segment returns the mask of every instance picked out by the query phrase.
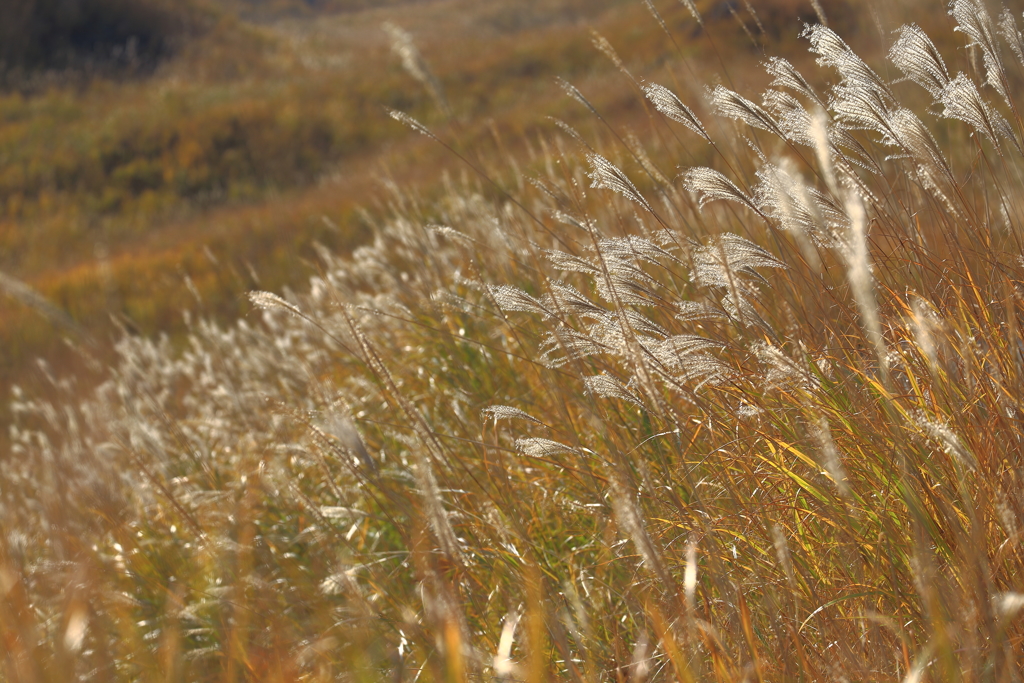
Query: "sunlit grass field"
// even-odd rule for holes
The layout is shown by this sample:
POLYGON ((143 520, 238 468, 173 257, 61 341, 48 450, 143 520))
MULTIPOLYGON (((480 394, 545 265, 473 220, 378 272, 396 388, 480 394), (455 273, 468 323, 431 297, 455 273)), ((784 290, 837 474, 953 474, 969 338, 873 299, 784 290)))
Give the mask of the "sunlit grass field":
POLYGON ((23 344, 17 362, 65 337, 62 362, 44 364, 12 393, 10 447, 0 468, 0 680, 403 681, 1018 681, 1024 652, 1022 382, 1024 119, 1017 113, 1024 66, 1020 11, 963 0, 952 3, 618 3, 473 10, 457 2, 419 3, 398 14, 362 9, 336 25, 282 9, 215 28, 239 41, 235 75, 185 77, 231 60, 183 52, 154 76, 6 97, 9 158, 23 158, 22 171, 6 174, 11 261, 5 334, 23 344), (32 190, 33 163, 81 179, 32 190), (351 70, 337 44, 356 44, 368 68, 351 70), (458 43, 441 30, 462 18, 468 27, 458 43), (128 145, 131 151, 105 167, 103 153, 128 145), (220 147, 229 128, 246 143, 220 147))
MULTIPOLYGON (((394 15, 386 8, 364 11, 297 13, 286 3, 260 3, 240 16, 217 5, 203 21, 204 30, 152 73, 140 78, 47 74, 0 97, 0 270, 22 280, 67 311, 78 324, 104 341, 110 338, 110 315, 147 334, 182 329, 182 310, 195 307, 226 320, 245 313, 244 291, 257 285, 272 288, 304 283, 313 270, 302 263, 314 257, 314 241, 342 252, 366 240, 369 225, 357 215, 385 196, 379 190, 388 178, 432 192, 441 185, 440 168, 458 169, 447 154, 416 139, 387 117, 386 107, 398 107, 431 120, 430 99, 402 69, 380 24, 394 15)), ((592 68, 592 49, 583 22, 587 17, 619 22, 612 3, 535 3, 513 11, 447 2, 413 6, 409 15, 460 115, 466 144, 493 147, 492 129, 519 137, 547 123, 545 116, 566 110, 553 76, 577 74, 592 68), (447 18, 463 16, 464 25, 447 18)), ((25 367, 39 353, 63 366, 69 359, 60 339, 66 332, 17 302, 3 299, 0 328, 5 352, 0 359, 2 386, 28 381, 25 367)))

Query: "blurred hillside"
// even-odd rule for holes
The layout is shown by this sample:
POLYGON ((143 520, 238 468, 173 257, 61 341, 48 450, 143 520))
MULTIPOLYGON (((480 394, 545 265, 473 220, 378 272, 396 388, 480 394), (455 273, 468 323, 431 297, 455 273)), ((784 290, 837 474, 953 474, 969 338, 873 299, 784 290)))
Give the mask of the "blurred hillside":
MULTIPOLYGON (((313 0, 10 0, 0 5, 5 89, 0 95, 0 271, 34 289, 74 321, 73 331, 14 296, 0 297, 0 393, 7 395, 11 384, 32 381, 35 356, 61 369, 83 354, 100 356, 120 327, 147 334, 182 335, 186 309, 228 319, 249 312, 243 292, 255 287, 277 291, 303 282, 315 269, 317 244, 342 252, 368 240, 373 224, 362 210, 389 201, 387 185, 417 186, 426 197, 441 190, 447 174, 470 172, 452 153, 390 120, 386 109, 404 110, 434 129, 481 168, 509 186, 522 180, 488 164, 494 153, 536 145, 554 116, 580 128, 587 138, 610 133, 555 83, 556 76, 571 80, 618 130, 653 125, 632 84, 594 45, 590 28, 606 37, 634 72, 661 76, 698 102, 707 83, 698 76, 740 58, 749 65, 768 38, 781 53, 805 54, 796 36, 802 22, 816 17, 809 0, 700 3, 708 23, 702 30, 680 2, 654 3, 673 35, 690 37, 683 45, 661 34, 644 3, 622 0, 529 0, 522 2, 313 0), (427 91, 404 71, 381 24, 388 20, 407 28, 437 79, 455 117, 446 118, 427 91)), ((822 3, 832 25, 852 39, 861 31, 868 50, 883 43, 864 29, 870 18, 855 21, 842 0, 822 3)), ((725 70, 735 83, 763 81, 763 73, 725 70)))

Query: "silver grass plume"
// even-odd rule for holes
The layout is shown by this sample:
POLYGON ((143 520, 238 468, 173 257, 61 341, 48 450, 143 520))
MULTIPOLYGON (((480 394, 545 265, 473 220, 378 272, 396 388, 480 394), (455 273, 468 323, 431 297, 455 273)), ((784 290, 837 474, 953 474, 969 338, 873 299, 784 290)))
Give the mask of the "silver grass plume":
POLYGON ((568 225, 581 230, 589 235, 593 233, 595 229, 595 223, 591 220, 578 218, 572 215, 556 209, 550 212, 551 217, 563 224, 568 225))
POLYGON ((726 233, 712 239, 708 243, 695 250, 692 256, 694 265, 691 277, 697 284, 707 287, 730 288, 735 274, 744 274, 759 279, 764 279, 757 273, 756 268, 766 268, 785 269, 787 266, 766 250, 747 239, 732 233, 726 233))
POLYGON ((699 26, 703 27, 703 21, 701 16, 696 6, 692 0, 680 0, 680 2, 689 12, 692 16, 697 22, 699 26))
POLYGON ((708 203, 715 200, 726 200, 738 202, 756 211, 758 210, 752 199, 745 194, 730 180, 721 173, 708 167, 693 167, 686 170, 682 177, 684 187, 689 191, 698 194, 699 205, 702 209, 708 203))
POLYGON ((830 108, 835 112, 837 121, 847 128, 871 130, 887 135, 887 113, 895 100, 887 84, 834 32, 823 25, 806 26, 801 35, 809 39, 812 52, 816 54, 818 64, 833 68, 840 74, 841 82, 833 87, 830 108))
POLYGON ((663 175, 661 171, 650 158, 644 145, 634 133, 628 133, 625 138, 626 145, 646 173, 650 177, 657 183, 659 188, 666 188, 671 185, 671 181, 663 175))
POLYGON ((548 332, 540 348, 541 352, 540 361, 550 368, 559 368, 572 361, 581 359, 590 356, 604 354, 613 351, 610 347, 593 339, 590 335, 581 333, 565 325, 559 325, 554 331, 548 332))
POLYGON ((678 370, 671 376, 677 381, 683 383, 696 382, 691 390, 695 393, 705 386, 716 386, 725 382, 734 376, 734 370, 714 356, 708 353, 694 353, 683 357, 678 370))
POLYGON ((832 145, 830 140, 828 115, 822 110, 818 110, 812 118, 811 125, 809 132, 814 145, 821 175, 824 179, 829 190, 833 195, 838 196, 839 188, 833 165, 832 145))
POLYGON ((993 597, 993 603, 1002 620, 1006 623, 1015 616, 1022 609, 1024 609, 1024 594, 1012 592, 1003 592, 993 597))
POLYGON ((939 367, 938 343, 937 337, 942 331, 942 321, 932 305, 919 295, 913 297, 911 304, 912 317, 910 326, 913 332, 916 345, 927 362, 933 369, 939 367))
POLYGON ((607 277, 595 281, 595 289, 603 299, 616 305, 647 306, 665 303, 664 297, 659 293, 660 287, 641 269, 632 264, 626 264, 628 269, 622 268, 623 262, 619 261, 610 265, 614 266, 614 270, 609 272, 607 277))
POLYGON ((578 450, 564 444, 548 439, 537 437, 527 437, 516 440, 514 445, 517 451, 529 457, 536 458, 548 458, 552 456, 563 454, 579 454, 578 450))
POLYGON ((591 171, 588 175, 592 181, 591 188, 610 189, 639 204, 650 213, 654 213, 653 208, 641 194, 625 174, 616 166, 599 154, 588 154, 587 159, 591 167, 591 171))
POLYGON ((664 33, 670 36, 672 35, 664 19, 650 0, 643 0, 644 4, 648 11, 657 22, 662 29, 664 33))
MULTIPOLYGON (((431 455, 414 448, 416 459, 414 470, 414 476, 426 510, 428 523, 435 535, 442 550, 453 559, 459 559, 463 558, 462 550, 450 520, 448 511, 444 507, 442 493, 431 463, 431 455)), ((428 446, 428 450, 434 450, 428 446)))
POLYGON ((779 340, 773 328, 762 316, 754 304, 757 294, 756 290, 752 289, 748 283, 743 283, 722 297, 721 304, 732 320, 745 327, 753 326, 759 328, 774 340, 779 340))
POLYGON ((389 110, 389 114, 391 118, 405 125, 418 132, 436 140, 436 137, 427 127, 411 116, 403 112, 396 110, 389 110))
POLYGON ((510 285, 491 285, 486 288, 500 309, 504 312, 516 311, 538 313, 550 318, 552 312, 537 299, 518 288, 510 285))
POLYGON ((411 451, 416 459, 413 472, 425 509, 428 523, 434 533, 442 551, 454 561, 461 561, 465 558, 444 504, 440 488, 433 468, 433 461, 441 462, 445 460, 445 453, 436 435, 427 425, 422 415, 400 390, 392 374, 380 356, 370 338, 355 319, 350 308, 341 308, 345 322, 359 346, 363 360, 371 371, 382 381, 407 418, 423 448, 412 447, 411 451))
POLYGON ((801 363, 787 356, 780 347, 764 342, 760 342, 752 345, 751 350, 765 368, 764 381, 769 388, 796 388, 808 393, 819 388, 819 381, 811 372, 805 363, 801 363))
POLYGON ((836 96, 832 102, 832 109, 835 113, 837 120, 842 127, 853 130, 871 130, 879 133, 884 137, 889 135, 889 123, 890 103, 882 92, 875 88, 847 88, 841 87, 836 89, 836 96))
POLYGON ((576 87, 561 77, 556 77, 556 82, 558 83, 565 93, 585 106, 595 115, 599 115, 596 109, 576 87))
POLYGON ((949 14, 955 19, 958 25, 954 30, 966 34, 970 39, 969 46, 976 46, 981 49, 988 83, 1010 104, 1010 99, 1005 87, 1006 78, 999 54, 995 27, 984 3, 980 0, 953 0, 950 4, 949 14))
POLYGON ((891 138, 888 143, 899 147, 919 165, 919 174, 934 184, 940 177, 950 184, 956 184, 951 169, 940 148, 931 133, 914 112, 905 108, 897 108, 889 116, 891 138))
POLYGON ((538 419, 530 415, 521 409, 510 406, 500 405, 495 405, 482 409, 481 416, 492 419, 496 423, 500 420, 505 420, 520 419, 542 425, 543 423, 538 419))
POLYGON ((605 272, 600 273, 595 279, 595 286, 598 293, 604 300, 618 304, 637 305, 648 305, 659 298, 656 292, 657 284, 648 274, 636 265, 633 259, 617 259, 608 257, 604 258, 605 272))
POLYGON ((819 0, 811 0, 811 4, 814 11, 819 21, 822 25, 827 26, 828 24, 827 17, 821 4, 819 0))
POLYGON ((248 293, 248 298, 253 305, 264 310, 273 310, 278 309, 287 311, 292 314, 302 318, 306 318, 306 314, 302 312, 299 308, 275 294, 264 291, 253 291, 248 293))
POLYGON ((564 283, 550 282, 550 288, 554 305, 571 314, 579 316, 602 317, 607 314, 606 310, 591 301, 571 285, 564 283))
POLYGON ((605 238, 600 240, 597 247, 603 256, 619 259, 634 259, 646 261, 653 264, 658 264, 665 260, 669 260, 680 264, 679 259, 663 248, 645 238, 635 235, 624 237, 605 238))
POLYGON ((322 430, 311 425, 312 429, 325 436, 333 437, 335 442, 348 452, 355 455, 366 467, 375 472, 378 470, 378 465, 369 452, 360 434, 352 420, 349 416, 335 413, 327 419, 322 430))
POLYGON ((1000 34, 1010 47, 1019 62, 1024 66, 1024 37, 1017 28, 1016 21, 1011 11, 1004 7, 1000 15, 998 29, 1000 34))
POLYGON ((886 99, 891 100, 892 96, 888 86, 835 32, 823 25, 805 26, 801 36, 810 40, 812 52, 817 55, 817 61, 819 65, 835 69, 843 79, 838 96, 842 98, 842 89, 868 89, 875 90, 886 99))
POLYGON ((773 77, 771 87, 776 88, 785 87, 807 97, 824 108, 825 104, 820 98, 814 89, 809 83, 788 60, 778 57, 770 57, 763 65, 768 74, 773 77))
POLYGON ((686 552, 686 559, 684 571, 684 599, 687 611, 690 616, 696 614, 696 590, 698 575, 697 541, 694 535, 691 535, 687 543, 686 552))
POLYGON ((619 70, 633 81, 633 76, 626 67, 620 56, 608 40, 594 29, 591 30, 592 43, 596 49, 603 53, 619 70))
POLYGON ((45 297, 29 285, 14 277, 0 271, 0 292, 37 311, 54 323, 71 330, 79 331, 78 325, 68 313, 53 304, 45 297))
POLYGON ((676 304, 679 313, 674 317, 682 322, 719 321, 728 319, 724 312, 715 306, 707 302, 701 301, 681 301, 676 304))
POLYGON ((585 259, 570 253, 557 250, 548 250, 543 253, 547 259, 556 269, 573 272, 579 272, 594 275, 599 273, 600 269, 593 263, 585 259))
POLYGON ((642 409, 646 409, 640 396, 630 388, 617 379, 605 374, 583 378, 585 386, 587 392, 594 396, 617 399, 630 403, 642 409))
POLYGON ((979 133, 987 137, 1001 155, 1000 137, 1005 137, 1017 145, 1017 141, 1009 125, 999 113, 991 109, 981 97, 974 82, 962 72, 955 76, 940 93, 939 100, 944 107, 943 116, 968 123, 979 133))
POLYGON ((760 35, 764 35, 767 33, 754 8, 751 4, 749 0, 743 0, 746 9, 748 13, 754 21, 758 29, 760 35))
POLYGON ((648 568, 659 580, 666 589, 672 585, 672 581, 662 562, 660 554, 645 527, 643 515, 633 494, 629 491, 617 472, 612 471, 609 478, 611 486, 610 494, 614 518, 621 531, 630 537, 638 553, 648 568))
POLYGON ((949 455, 953 457, 966 467, 972 470, 976 470, 978 466, 977 458, 964 446, 962 442, 952 429, 942 421, 931 419, 921 410, 910 416, 916 426, 931 440, 936 443, 949 455))
POLYGON ((469 243, 476 243, 477 240, 449 226, 443 225, 430 224, 426 226, 426 229, 433 233, 443 236, 450 239, 468 242, 469 243))
POLYGON ((511 658, 511 650, 513 646, 516 628, 522 615, 518 610, 512 610, 505 617, 496 653, 493 659, 492 667, 494 674, 498 680, 511 680, 520 678, 519 667, 511 658))
POLYGON ((927 90, 937 99, 950 81, 950 77, 945 64, 937 49, 925 32, 917 24, 907 24, 898 29, 899 36, 888 52, 888 58, 906 77, 927 90))
POLYGON ((861 322, 869 341, 874 348, 882 372, 888 374, 888 356, 885 347, 874 289, 874 283, 867 236, 868 222, 866 213, 863 203, 857 195, 851 192, 847 198, 846 211, 850 218, 850 226, 845 245, 844 254, 847 264, 847 276, 861 316, 861 322))
POLYGON ((677 335, 661 340, 645 340, 642 347, 667 371, 687 370, 695 357, 706 357, 706 351, 718 350, 725 347, 725 343, 695 335, 677 335))
POLYGON ((754 199, 762 212, 778 221, 781 227, 793 234, 806 261, 816 272, 820 271, 821 264, 819 255, 810 242, 809 237, 823 247, 832 241, 821 231, 824 224, 821 207, 812 197, 799 174, 788 159, 784 159, 779 166, 768 164, 756 173, 761 180, 755 190, 754 199))
POLYGON ((792 588, 796 588, 797 584, 795 569, 789 549, 785 533, 779 524, 773 524, 771 530, 773 544, 779 564, 782 566, 786 574, 788 582, 792 588))
POLYGON ((833 438, 828 421, 822 414, 815 419, 811 421, 810 431, 818 447, 818 456, 819 462, 835 485, 839 494, 844 498, 850 499, 852 495, 848 477, 840 455, 833 438))
POLYGON ((647 335, 651 335, 664 338, 669 336, 668 331, 658 324, 636 311, 627 309, 617 311, 621 320, 624 316, 629 328, 635 332, 647 335))
POLYGON ((711 94, 711 103, 718 115, 742 121, 748 125, 770 132, 784 138, 787 137, 768 113, 761 107, 724 86, 717 85, 711 94))
POLYGON ((622 339, 622 316, 625 316, 625 321, 630 329, 641 334, 658 336, 664 338, 670 334, 663 328, 636 311, 627 309, 622 311, 609 311, 604 315, 594 321, 589 328, 590 334, 599 341, 612 345, 622 339))
POLYGON ((550 117, 550 120, 564 132, 576 141, 581 146, 593 150, 592 146, 582 137, 582 135, 566 122, 560 119, 554 117, 550 117))
POLYGON ((770 88, 763 96, 764 105, 772 114, 785 138, 799 144, 813 147, 814 141, 811 132, 813 120, 811 115, 800 101, 788 93, 770 88))
POLYGON ((438 80, 431 71, 415 44, 410 34, 400 27, 390 22, 385 22, 381 26, 391 39, 391 50, 401 60, 403 68, 416 80, 426 88, 438 106, 446 116, 451 116, 451 110, 438 80))
POLYGON ((643 90, 648 100, 652 102, 657 110, 669 118, 683 125, 709 142, 712 142, 704 127, 693 111, 678 98, 672 91, 665 87, 657 84, 648 83, 643 85, 643 90))
POLYGON ((755 269, 761 267, 786 268, 783 264, 768 252, 750 241, 735 234, 727 233, 712 240, 692 253, 691 279, 700 286, 725 290, 727 294, 720 299, 723 310, 741 325, 753 324, 761 328, 772 337, 774 333, 758 312, 750 300, 758 298, 758 291, 748 279, 766 281, 755 269))

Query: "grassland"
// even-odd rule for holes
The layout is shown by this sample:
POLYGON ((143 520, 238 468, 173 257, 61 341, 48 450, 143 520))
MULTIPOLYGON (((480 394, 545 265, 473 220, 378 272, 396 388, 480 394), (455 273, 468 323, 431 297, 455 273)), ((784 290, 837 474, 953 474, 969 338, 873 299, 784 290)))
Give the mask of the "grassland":
POLYGON ((132 326, 109 352, 79 341, 76 373, 65 367, 13 396, 10 452, 0 470, 0 674, 7 680, 783 681, 800 680, 1017 681, 1024 652, 1021 308, 1024 127, 1016 101, 1024 75, 1020 19, 965 0, 952 4, 824 4, 831 28, 780 29, 806 6, 661 3, 599 7, 588 19, 607 43, 574 21, 585 8, 541 3, 517 10, 450 1, 406 6, 401 17, 443 87, 443 98, 402 71, 377 27, 387 12, 359 11, 337 24, 274 7, 274 21, 222 27, 252 59, 226 60, 249 78, 184 79, 220 58, 184 54, 155 79, 10 100, 25 126, 68 107, 66 136, 51 147, 86 179, 21 201, 50 238, 11 243, 42 270, 15 271, 96 337, 94 319, 116 310, 132 326), (229 153, 183 158, 141 147, 124 163, 153 182, 142 190, 61 147, 69 140, 164 140, 165 131, 209 150, 226 119, 286 154, 237 164, 229 153), (73 213, 109 237, 101 258, 74 255, 73 213), (104 87, 131 104, 102 132, 82 111, 105 106, 104 87), (365 146, 345 143, 346 107, 357 107, 365 146), (390 66, 376 73, 331 45, 347 45, 390 66), (155 82, 179 104, 150 98, 155 82), (460 42, 451 39, 453 17, 464 21, 460 42), (377 174, 385 188, 365 207, 377 174))
MULTIPOLYGON (((67 312, 90 337, 110 338, 110 315, 147 334, 182 330, 181 310, 194 307, 228 320, 248 310, 240 294, 257 284, 273 289, 302 283, 310 272, 300 262, 311 257, 313 241, 343 252, 366 239, 367 229, 357 210, 374 205, 374 190, 387 175, 402 183, 437 187, 440 176, 422 169, 456 169, 453 159, 387 119, 386 107, 397 107, 431 119, 428 96, 402 71, 379 24, 393 15, 384 10, 309 16, 259 4, 246 22, 222 10, 198 38, 180 48, 176 57, 147 78, 44 78, 26 93, 15 91, 0 97, 0 198, 0 269, 24 281, 67 312)), ((466 144, 480 146, 493 128, 518 138, 549 124, 544 116, 565 112, 565 102, 551 78, 584 73, 594 68, 588 34, 576 23, 580 17, 615 18, 608 5, 537 4, 512 11, 430 2, 410 10, 409 17, 458 109, 466 144)), ((66 332, 16 301, 4 299, 2 305, 0 380, 6 393, 12 383, 28 381, 25 368, 39 354, 62 368, 70 360, 60 339, 66 332)), ((635 17, 622 28, 635 31, 635 17)))

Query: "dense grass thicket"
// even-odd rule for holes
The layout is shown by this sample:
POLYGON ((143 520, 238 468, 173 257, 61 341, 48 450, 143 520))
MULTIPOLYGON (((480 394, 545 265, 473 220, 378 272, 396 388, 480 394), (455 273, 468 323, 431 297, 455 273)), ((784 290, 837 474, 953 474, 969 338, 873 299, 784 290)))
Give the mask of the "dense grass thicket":
POLYGON ((371 244, 342 259, 323 250, 319 274, 303 292, 251 293, 257 312, 230 326, 194 318, 184 350, 164 338, 124 335, 107 381, 83 400, 74 380, 53 377, 47 391, 14 395, 13 451, 0 470, 0 643, 3 680, 685 681, 794 680, 1019 681, 1024 649, 1024 470, 1022 466, 1024 122, 1018 112, 1024 55, 1018 12, 997 11, 978 0, 954 0, 941 49, 915 24, 887 33, 888 61, 869 64, 823 23, 802 30, 818 67, 799 71, 780 57, 763 60, 771 86, 763 93, 734 91, 727 76, 700 96, 682 55, 668 62, 670 81, 657 85, 628 70, 611 44, 595 35, 595 45, 624 72, 656 131, 644 140, 612 128, 582 90, 565 83, 566 93, 600 125, 587 137, 563 122, 531 148, 529 161, 482 159, 442 133, 397 110, 392 117, 463 155, 468 173, 431 204, 396 186, 371 244), (509 186, 490 173, 500 163, 523 170, 509 186))

